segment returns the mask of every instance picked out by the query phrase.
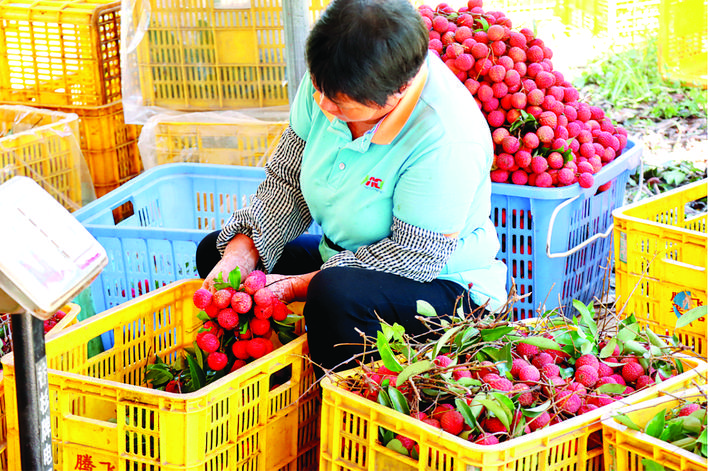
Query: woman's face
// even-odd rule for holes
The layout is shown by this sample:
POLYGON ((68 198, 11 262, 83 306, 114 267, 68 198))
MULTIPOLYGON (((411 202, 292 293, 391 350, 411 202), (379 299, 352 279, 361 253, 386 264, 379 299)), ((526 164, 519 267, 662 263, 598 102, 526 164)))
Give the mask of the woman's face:
POLYGON ((380 119, 393 109, 400 99, 399 94, 392 96, 385 106, 381 107, 377 105, 365 105, 355 101, 345 96, 338 96, 334 98, 329 98, 319 91, 318 103, 319 107, 324 111, 331 114, 341 120, 348 123, 355 122, 374 122, 380 119))

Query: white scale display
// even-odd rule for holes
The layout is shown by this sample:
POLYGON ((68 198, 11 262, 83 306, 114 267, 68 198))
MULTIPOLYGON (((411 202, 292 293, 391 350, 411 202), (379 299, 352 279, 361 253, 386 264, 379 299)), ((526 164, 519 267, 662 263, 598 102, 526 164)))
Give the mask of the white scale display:
POLYGON ((15 177, 0 186, 0 290, 38 318, 47 319, 94 280, 107 263, 106 251, 87 230, 62 206, 33 180, 26 177, 15 177))

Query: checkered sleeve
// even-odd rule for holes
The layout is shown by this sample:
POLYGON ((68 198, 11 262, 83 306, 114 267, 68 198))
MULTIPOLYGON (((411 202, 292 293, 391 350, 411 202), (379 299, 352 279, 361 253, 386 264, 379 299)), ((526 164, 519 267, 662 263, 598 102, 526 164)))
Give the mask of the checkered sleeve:
POLYGON ((415 280, 421 282, 430 282, 438 276, 457 246, 457 238, 450 237, 408 224, 394 217, 391 236, 370 245, 361 247, 355 252, 344 250, 332 256, 322 265, 322 269, 338 266, 350 266, 386 272, 415 280))
POLYGON ((255 195, 251 196, 249 205, 234 212, 221 231, 217 239, 217 248, 222 254, 229 241, 237 234, 244 234, 252 238, 260 256, 260 268, 270 272, 282 253, 284 245, 305 232, 313 220, 302 193, 299 182, 303 151, 306 143, 289 126, 284 132, 274 152, 273 156, 265 165, 266 178, 258 187, 255 195))

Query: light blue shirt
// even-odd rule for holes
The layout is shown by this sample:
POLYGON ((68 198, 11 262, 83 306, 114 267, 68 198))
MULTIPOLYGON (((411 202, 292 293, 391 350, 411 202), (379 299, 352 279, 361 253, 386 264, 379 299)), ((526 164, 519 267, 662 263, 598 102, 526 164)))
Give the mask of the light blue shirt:
MULTIPOLYGON (((499 248, 497 234, 489 216, 491 207, 491 183, 489 174, 493 159, 493 145, 489 127, 471 94, 436 55, 429 55, 426 64, 396 108, 365 135, 354 140, 346 123, 321 111, 314 97, 316 91, 308 77, 303 80, 291 109, 290 125, 298 136, 306 141, 300 176, 301 189, 313 218, 332 241, 353 253, 360 247, 374 243, 390 235, 393 217, 420 228, 443 234, 459 233, 457 247, 438 277, 456 282, 470 289, 472 300, 480 305, 490 299, 489 309, 495 309, 506 301, 506 266, 495 258, 499 248)), ((333 254, 324 244, 321 248, 325 260, 333 254)))

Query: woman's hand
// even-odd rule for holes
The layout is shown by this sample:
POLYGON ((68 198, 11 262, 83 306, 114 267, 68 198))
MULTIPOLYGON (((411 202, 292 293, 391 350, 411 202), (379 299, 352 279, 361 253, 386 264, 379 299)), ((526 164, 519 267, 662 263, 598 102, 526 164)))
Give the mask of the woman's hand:
POLYGON ((259 255, 251 238, 242 234, 238 234, 229 242, 220 261, 214 267, 207 276, 203 283, 202 287, 214 293, 214 280, 221 272, 223 280, 228 280, 228 276, 231 271, 238 267, 241 273, 241 280, 245 279, 250 272, 254 270, 259 259, 259 255))
POLYGON ((276 297, 285 303, 289 303, 295 301, 305 301, 310 280, 317 272, 298 275, 286 275, 272 274, 266 275, 266 287, 272 291, 276 297))

